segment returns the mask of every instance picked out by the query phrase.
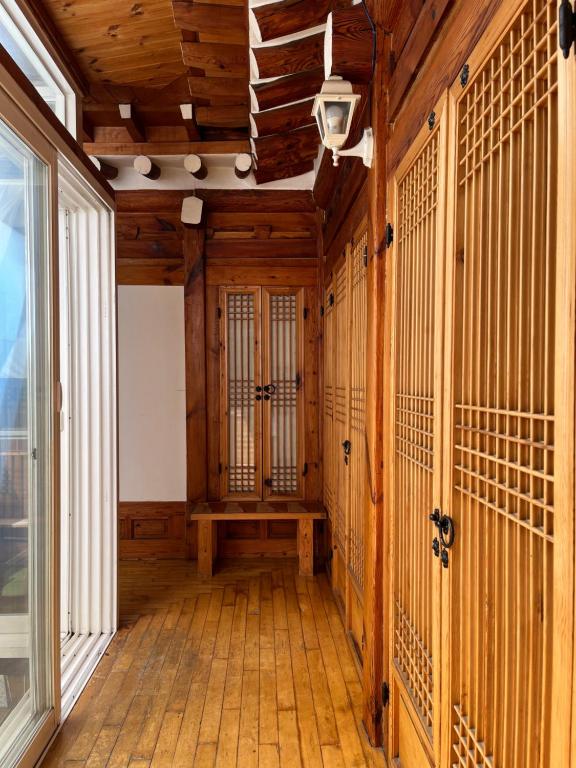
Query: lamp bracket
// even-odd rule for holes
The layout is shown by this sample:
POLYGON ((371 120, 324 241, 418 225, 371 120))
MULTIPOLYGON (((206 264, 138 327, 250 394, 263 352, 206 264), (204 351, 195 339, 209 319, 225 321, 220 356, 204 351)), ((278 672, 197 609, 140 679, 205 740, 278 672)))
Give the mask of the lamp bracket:
POLYGON ((356 146, 346 150, 340 150, 337 148, 333 148, 333 152, 334 166, 339 166, 339 157, 362 157, 365 167, 372 167, 374 146, 373 128, 365 128, 362 139, 356 146))

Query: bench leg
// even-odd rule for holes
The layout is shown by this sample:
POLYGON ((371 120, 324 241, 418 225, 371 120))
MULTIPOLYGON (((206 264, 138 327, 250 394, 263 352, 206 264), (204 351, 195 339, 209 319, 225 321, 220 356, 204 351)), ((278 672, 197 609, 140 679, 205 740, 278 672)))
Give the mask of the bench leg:
POLYGON ((313 575, 314 554, 313 529, 314 520, 298 520, 298 544, 299 566, 299 572, 301 576, 309 576, 313 575))
POLYGON ((214 534, 215 524, 210 520, 198 520, 198 576, 211 577, 213 573, 214 549, 214 534))

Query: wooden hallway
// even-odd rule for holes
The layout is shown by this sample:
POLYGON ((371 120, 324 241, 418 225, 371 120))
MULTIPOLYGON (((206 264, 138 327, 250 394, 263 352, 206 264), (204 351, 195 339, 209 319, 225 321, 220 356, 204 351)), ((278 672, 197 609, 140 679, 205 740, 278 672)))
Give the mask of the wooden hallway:
POLYGON ((211 581, 198 578, 196 564, 184 561, 122 562, 120 566, 120 629, 43 762, 45 768, 107 768, 263 767, 355 768, 385 765, 381 750, 370 749, 361 724, 362 689, 358 673, 327 576, 299 577, 296 560, 225 560, 211 581))

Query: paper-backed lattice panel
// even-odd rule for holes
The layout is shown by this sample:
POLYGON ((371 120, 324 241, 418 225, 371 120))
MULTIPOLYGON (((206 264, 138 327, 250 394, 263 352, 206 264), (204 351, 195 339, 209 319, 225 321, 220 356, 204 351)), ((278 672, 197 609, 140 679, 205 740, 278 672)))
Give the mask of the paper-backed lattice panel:
POLYGON ((253 293, 227 293, 226 298, 226 339, 228 435, 228 493, 232 495, 243 494, 253 494, 257 491, 255 429, 255 297, 253 293))
POLYGON ((552 703, 550 699, 552 650, 552 573, 554 538, 554 340, 555 286, 557 69, 556 2, 530 0, 480 71, 471 73, 471 82, 457 104, 457 148, 458 156, 456 212, 457 242, 453 475, 452 502, 457 534, 452 564, 452 652, 454 704, 451 764, 464 768, 539 768, 546 765, 552 703))
POLYGON ((332 445, 335 474, 335 517, 333 533, 335 543, 343 554, 346 549, 347 499, 347 468, 344 462, 342 445, 348 438, 349 380, 348 331, 348 302, 347 265, 345 261, 336 274, 334 300, 335 360, 334 369, 334 432, 332 445))
POLYGON ((334 477, 333 438, 334 390, 334 359, 333 336, 334 315, 333 308, 333 288, 331 283, 326 290, 324 305, 323 340, 323 444, 324 448, 323 455, 323 501, 332 524, 333 522, 335 498, 334 477))
POLYGON ((433 531, 428 517, 433 508, 434 354, 434 300, 438 195, 438 134, 436 130, 397 184, 397 240, 395 270, 395 418, 394 431, 395 461, 394 544, 395 548, 394 597, 394 661, 423 723, 431 739, 433 720, 432 637, 433 583, 432 568, 440 565, 430 550, 433 531))
POLYGON ((297 494, 299 489, 298 478, 298 468, 297 369, 298 355, 297 320, 296 316, 297 300, 294 294, 278 295, 272 294, 269 298, 270 327, 269 331, 270 347, 270 384, 274 390, 270 400, 270 443, 271 451, 270 482, 270 494, 284 496, 297 494))
POLYGON ((360 590, 364 589, 364 571, 365 507, 367 482, 366 471, 366 435, 365 430, 366 408, 366 350, 367 326, 367 233, 364 233, 353 245, 351 254, 351 345, 350 390, 350 431, 352 447, 350 458, 350 499, 348 568, 360 590))

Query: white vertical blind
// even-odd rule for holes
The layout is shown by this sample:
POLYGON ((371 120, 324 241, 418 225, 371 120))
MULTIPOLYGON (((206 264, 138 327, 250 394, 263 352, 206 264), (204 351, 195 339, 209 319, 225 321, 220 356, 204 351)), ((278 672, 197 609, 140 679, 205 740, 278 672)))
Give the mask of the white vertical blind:
POLYGON ((116 361, 115 285, 112 213, 86 185, 66 166, 61 163, 59 177, 60 207, 65 210, 68 223, 68 247, 61 252, 67 254, 68 296, 61 298, 62 311, 67 311, 69 332, 69 373, 65 398, 69 411, 64 420, 69 448, 69 464, 63 467, 63 496, 67 493, 68 525, 61 528, 69 540, 63 550, 68 552, 69 562, 61 564, 69 573, 69 633, 62 645, 62 709, 65 716, 116 629, 117 494, 116 361))

